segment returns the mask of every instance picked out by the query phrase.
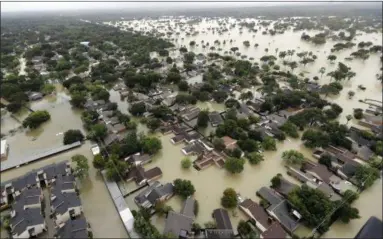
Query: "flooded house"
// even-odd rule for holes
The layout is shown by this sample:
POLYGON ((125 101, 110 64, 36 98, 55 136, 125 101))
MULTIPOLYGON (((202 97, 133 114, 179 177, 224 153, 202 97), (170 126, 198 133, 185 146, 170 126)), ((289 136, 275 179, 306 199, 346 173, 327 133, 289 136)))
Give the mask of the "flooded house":
POLYGON ((144 190, 138 195, 134 198, 135 203, 140 207, 149 208, 153 207, 157 202, 161 202, 165 201, 169 199, 174 195, 173 188, 174 187, 172 183, 168 183, 164 185, 157 181, 154 182, 148 187, 144 190))
POLYGON ((127 182, 131 181, 135 181, 137 185, 141 186, 152 181, 156 180, 162 176, 162 171, 159 167, 155 167, 146 171, 141 165, 137 165, 137 166, 131 168, 127 171, 126 176, 126 180, 127 182))
POLYGON ((214 164, 220 168, 221 168, 224 166, 226 159, 225 157, 214 150, 212 151, 204 152, 203 154, 199 155, 197 159, 194 162, 195 167, 199 170, 205 169, 206 168, 213 164, 214 164))
POLYGON ((293 183, 292 183, 286 179, 281 176, 280 179, 281 184, 274 188, 275 192, 276 191, 281 195, 286 198, 287 198, 289 193, 293 191, 294 189, 299 188, 299 186, 293 183))
POLYGON ((75 184, 75 180, 73 176, 60 177, 53 185, 51 189, 51 209, 52 217, 56 225, 58 226, 61 224, 65 223, 72 218, 76 217, 82 214, 83 210, 81 201, 76 191, 75 184))
POLYGON ((185 111, 180 112, 181 117, 186 121, 190 121, 198 117, 199 114, 201 110, 199 109, 201 108, 195 107, 190 107, 190 108, 183 110, 185 111))
POLYGON ((260 113, 261 111, 261 105, 265 102, 264 100, 259 98, 255 98, 255 99, 248 101, 246 103, 251 110, 257 113, 260 113))
POLYGON ((227 136, 223 136, 221 139, 223 140, 225 147, 225 149, 232 150, 233 150, 238 147, 237 142, 237 140, 230 138, 232 137, 227 136))
POLYGON ((201 138, 201 136, 198 132, 194 131, 186 131, 184 130, 180 132, 176 132, 179 134, 176 134, 172 139, 171 137, 171 142, 174 144, 178 144, 182 142, 189 143, 190 143, 201 138))
POLYGON ((178 238, 189 238, 189 237, 192 233, 192 225, 194 221, 195 217, 194 212, 195 201, 190 195, 184 202, 181 210, 180 213, 174 212, 175 211, 170 211, 167 215, 165 222, 164 234, 172 233, 174 235, 178 238))
POLYGON ((269 239, 278 238, 287 238, 287 234, 279 222, 274 220, 271 216, 269 216, 265 209, 252 200, 250 199, 245 199, 239 206, 242 211, 252 220, 256 227, 260 230, 261 234, 261 238, 271 238, 269 239))
POLYGON ((228 212, 224 209, 222 208, 218 208, 220 209, 215 209, 212 214, 212 216, 214 219, 217 226, 216 229, 208 229, 210 228, 205 229, 205 237, 208 238, 232 238, 234 235, 233 227, 232 226, 228 212))
POLYGON ((211 123, 212 127, 216 127, 220 124, 223 123, 223 119, 219 112, 215 111, 211 112, 210 111, 208 115, 209 119, 210 123, 211 123))
POLYGON ((125 158, 125 161, 132 165, 137 165, 135 166, 142 165, 146 164, 152 161, 149 155, 147 154, 136 153, 136 154, 129 156, 125 158))
POLYGON ((89 235, 91 231, 89 223, 88 224, 86 220, 83 216, 78 218, 69 220, 66 223, 59 226, 54 236, 54 238, 87 238, 91 237, 89 235))
POLYGON ((65 161, 55 164, 48 165, 39 169, 29 172, 24 175, 14 179, 7 181, 1 183, 1 204, 4 205, 10 203, 25 190, 32 187, 36 187, 38 188, 48 186, 52 184, 60 175, 63 176, 70 175, 71 173, 70 165, 69 161, 65 161))
POLYGON ((301 219, 301 215, 296 211, 292 209, 287 200, 286 200, 275 191, 272 189, 266 187, 262 187, 261 189, 257 191, 257 195, 268 202, 269 206, 266 209, 269 215, 279 222, 286 231, 290 234, 294 232, 298 228, 299 224, 299 220, 301 219))
POLYGON ((35 237, 46 231, 46 223, 44 218, 42 214, 42 198, 43 200, 42 192, 40 188, 31 188, 22 192, 15 202, 12 206, 10 222, 11 232, 13 238, 26 238, 35 237))

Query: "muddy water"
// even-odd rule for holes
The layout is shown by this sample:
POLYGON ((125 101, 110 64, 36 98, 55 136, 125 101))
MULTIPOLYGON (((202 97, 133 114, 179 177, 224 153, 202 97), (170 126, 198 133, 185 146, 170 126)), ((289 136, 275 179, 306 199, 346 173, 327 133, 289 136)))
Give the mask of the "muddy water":
MULTIPOLYGON (((81 198, 84 210, 84 214, 91 226, 95 237, 106 238, 126 238, 127 234, 115 208, 101 176, 92 165, 92 161, 93 157, 90 150, 90 143, 86 142, 82 147, 74 150, 15 169, 1 173, 1 180, 6 180, 11 179, 48 164, 65 160, 69 160, 74 154, 82 154, 88 158, 90 167, 89 172, 89 177, 79 184, 81 198)), ((62 87, 58 87, 58 92, 56 96, 47 97, 40 101, 31 103, 31 108, 35 110, 47 110, 51 115, 51 120, 44 124, 36 130, 18 132, 13 136, 7 136, 9 147, 9 155, 7 160, 13 160, 37 152, 45 151, 47 148, 56 147, 62 145, 63 137, 62 133, 69 129, 79 129, 83 131, 82 124, 80 116, 81 112, 73 110, 69 102, 69 96, 63 91, 62 87), (31 140, 34 136, 36 140, 31 140)), ((7 127, 12 121, 3 123, 7 118, 0 125, 3 133, 3 127, 7 127)))
MULTIPOLYGON (((283 35, 270 36, 261 34, 264 28, 259 29, 257 33, 250 33, 244 27, 241 34, 238 26, 220 35, 217 31, 213 32, 207 28, 219 27, 216 20, 208 21, 204 20, 192 26, 200 33, 195 36, 186 36, 186 32, 193 32, 188 25, 181 28, 172 21, 168 24, 173 28, 172 32, 180 32, 180 35, 173 35, 168 38, 175 44, 175 50, 170 52, 171 57, 179 57, 179 47, 184 46, 197 54, 213 52, 210 47, 215 46, 215 52, 222 54, 226 51, 230 52, 230 47, 238 47, 242 55, 246 55, 248 60, 252 56, 257 63, 263 55, 277 55, 277 51, 295 50, 296 52, 311 51, 318 57, 314 63, 299 66, 294 73, 303 73, 305 77, 312 78, 318 75, 320 84, 326 84, 332 80, 325 74, 337 68, 337 62, 341 61, 351 68, 357 75, 350 80, 341 82, 344 88, 339 95, 326 97, 330 101, 342 105, 343 111, 338 120, 342 123, 346 123, 346 116, 352 113, 354 108, 361 108, 365 109, 369 106, 357 101, 367 99, 382 100, 382 84, 376 80, 376 74, 380 72, 381 65, 378 54, 373 54, 364 62, 360 60, 344 61, 344 57, 349 57, 352 52, 357 50, 356 46, 352 49, 348 49, 335 53, 337 60, 332 65, 327 59, 327 55, 332 54, 330 50, 336 42, 328 39, 326 44, 318 46, 300 40, 303 31, 294 32, 288 29, 283 35), (321 78, 318 70, 322 67, 326 67, 326 72, 321 78), (348 93, 351 89, 356 93, 353 99, 349 99, 348 93), (203 48, 200 41, 209 42, 210 46, 203 48), (242 42, 246 40, 250 41, 250 47, 245 47, 242 42), (198 46, 192 47, 188 46, 190 41, 195 41, 198 46), (368 88, 364 91, 357 89, 361 84, 368 88), (222 45, 214 45, 214 40, 219 40, 222 45), (258 48, 253 47, 255 43, 259 44, 258 48), (222 44, 225 39, 226 45, 222 44), (269 48, 267 53, 264 49, 269 48), (217 48, 222 48, 221 52, 217 48)), ((305 154, 310 155, 310 152, 302 147, 300 142, 294 141, 290 142, 286 141, 279 145, 277 152, 265 152, 266 160, 257 166, 246 165, 244 172, 240 175, 232 176, 214 166, 200 172, 193 170, 186 172, 180 168, 180 160, 184 157, 179 150, 180 146, 173 147, 169 142, 170 135, 163 138, 163 156, 151 165, 160 166, 164 173, 161 181, 167 182, 179 177, 192 180, 197 190, 196 197, 200 202, 200 212, 196 221, 202 223, 211 220, 211 212, 214 208, 219 207, 219 199, 225 187, 233 187, 245 197, 250 197, 254 200, 258 200, 254 192, 261 187, 268 185, 271 178, 278 173, 285 174, 286 171, 280 163, 280 157, 283 151, 289 149, 298 149, 305 154)), ((350 224, 336 223, 325 236, 330 237, 353 237, 369 217, 374 215, 382 219, 382 210, 381 206, 382 196, 381 181, 377 181, 369 190, 365 191, 355 203, 360 212, 361 218, 357 220, 353 220, 350 224)), ((151 31, 163 33, 167 32, 168 23, 160 23, 154 20, 123 22, 123 27, 132 27, 138 31, 151 31)), ((381 46, 382 38, 382 33, 366 34, 362 33, 352 41, 357 44, 361 41, 370 41, 381 46)), ((310 231, 304 228, 299 228, 297 232, 300 236, 306 236, 310 231)), ((180 205, 176 198, 169 201, 172 206, 180 205)), ((156 224, 163 227, 163 219, 156 219, 156 224)), ((299 57, 295 56, 284 59, 299 61, 299 57)), ((283 69, 282 60, 278 59, 276 63, 283 69)), ((211 105, 216 110, 221 110, 222 106, 211 105)), ((204 106, 208 103, 198 104, 202 108, 212 108, 204 106)), ((313 36, 317 31, 305 32, 313 36)), ((194 81, 200 80, 197 76, 189 80, 194 81)), ((234 23, 235 19, 230 19, 229 23, 234 23)), ((357 124, 354 119, 349 124, 357 124)))

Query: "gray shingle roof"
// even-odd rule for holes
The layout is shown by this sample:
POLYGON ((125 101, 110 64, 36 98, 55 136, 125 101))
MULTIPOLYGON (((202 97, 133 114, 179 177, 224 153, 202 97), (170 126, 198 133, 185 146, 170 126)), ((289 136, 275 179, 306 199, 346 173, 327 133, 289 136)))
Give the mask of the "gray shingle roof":
POLYGON ((299 225, 298 221, 292 216, 290 215, 289 210, 289 206, 287 201, 285 200, 279 203, 280 204, 270 206, 269 210, 274 213, 275 216, 285 229, 290 231, 293 232, 299 225))
POLYGON ((64 225, 64 226, 59 229, 58 228, 57 234, 56 232, 58 238, 88 238, 88 232, 87 230, 88 226, 86 221, 85 218, 78 218, 74 220, 68 220, 64 225))
POLYGON ((262 187, 261 189, 257 191, 260 197, 267 201, 272 205, 276 205, 283 201, 284 200, 271 189, 267 187, 262 187))
POLYGON ((192 218, 175 212, 174 211, 170 211, 167 216, 165 223, 165 225, 164 234, 171 233, 172 233, 178 237, 182 232, 183 231, 191 232, 191 231, 193 220, 192 218))
POLYGON ((16 235, 19 235, 25 231, 26 231, 28 227, 37 225, 42 224, 44 223, 44 219, 42 215, 41 214, 41 209, 39 208, 29 208, 25 210, 24 209, 24 204, 21 202, 17 202, 11 207, 16 211, 15 216, 10 219, 11 223, 12 233, 16 235))
POLYGON ((233 229, 232 226, 228 213, 225 209, 219 208, 220 209, 215 209, 213 212, 213 217, 215 220, 217 225, 217 229, 233 229))

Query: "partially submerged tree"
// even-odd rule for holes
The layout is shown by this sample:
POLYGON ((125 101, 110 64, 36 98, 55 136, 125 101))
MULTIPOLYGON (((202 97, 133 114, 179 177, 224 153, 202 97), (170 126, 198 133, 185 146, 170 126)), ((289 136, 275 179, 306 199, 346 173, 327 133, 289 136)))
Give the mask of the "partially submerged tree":
POLYGON ((88 159, 83 155, 81 155, 77 154, 72 157, 72 162, 76 164, 75 165, 73 169, 73 174, 81 180, 88 176, 89 167, 88 163, 88 159))
POLYGON ((236 207, 238 202, 237 195, 236 191, 232 188, 227 188, 223 193, 223 195, 221 199, 221 205, 225 208, 234 208, 236 207))

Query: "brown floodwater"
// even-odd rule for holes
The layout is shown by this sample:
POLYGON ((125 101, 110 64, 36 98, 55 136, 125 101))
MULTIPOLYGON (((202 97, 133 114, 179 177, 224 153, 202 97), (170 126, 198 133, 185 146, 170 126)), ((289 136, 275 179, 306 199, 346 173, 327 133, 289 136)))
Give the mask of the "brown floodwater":
MULTIPOLYGON (((256 33, 250 33, 244 27, 241 34, 238 26, 220 35, 207 28, 219 27, 217 20, 204 20, 200 23, 192 26, 200 34, 187 36, 186 32, 192 32, 187 24, 181 28, 172 20, 168 23, 161 23, 156 20, 136 20, 134 21, 123 21, 120 27, 132 27, 136 30, 143 32, 151 31, 166 34, 168 25, 172 27, 172 32, 180 32, 180 35, 173 35, 168 38, 175 44, 174 50, 169 53, 174 58, 179 57, 179 47, 184 46, 197 54, 213 52, 210 48, 213 44, 216 48, 215 52, 222 54, 226 51, 230 51, 230 47, 238 47, 242 55, 246 55, 248 60, 251 56, 258 62, 263 55, 275 54, 279 51, 293 49, 297 52, 306 51, 311 51, 318 57, 315 62, 304 66, 300 65, 293 72, 298 73, 303 73, 305 77, 312 78, 318 75, 320 84, 326 84, 332 80, 325 74, 337 68, 337 62, 341 61, 351 68, 357 74, 352 80, 341 82, 344 88, 339 95, 326 97, 330 101, 338 104, 344 109, 338 120, 342 123, 346 123, 346 116, 353 113, 353 108, 361 108, 366 109, 368 105, 358 102, 367 98, 377 100, 382 100, 382 84, 377 80, 375 75, 380 72, 381 65, 378 54, 371 54, 370 58, 363 62, 357 59, 345 62, 344 57, 349 57, 352 52, 356 50, 358 46, 335 53, 337 59, 333 65, 327 60, 327 56, 331 54, 330 50, 336 42, 328 39, 326 44, 318 46, 300 40, 303 31, 294 32, 288 29, 283 35, 262 35, 263 28, 256 33), (322 67, 326 67, 326 72, 321 78, 318 70, 322 67), (348 93, 351 89, 357 94, 349 100, 348 93), (211 43, 206 48, 202 48, 201 40, 211 43), (250 47, 245 47, 242 42, 246 40, 250 41, 250 47), (190 47, 189 41, 195 41, 198 46, 190 47), (362 84, 367 88, 364 92, 357 87, 362 84), (214 40, 219 40, 221 45, 215 45, 214 40), (259 44, 258 48, 253 47, 255 43, 259 44), (226 45, 222 44, 226 39, 226 45), (264 49, 268 47, 268 53, 264 49), (223 48, 219 52, 218 48, 223 48)), ((185 171, 180 167, 180 160, 184 157, 180 150, 182 146, 171 145, 170 140, 171 136, 163 136, 162 140, 164 148, 155 161, 145 167, 159 166, 163 172, 163 177, 159 180, 166 183, 178 177, 191 180, 196 188, 196 198, 200 203, 200 212, 197 218, 197 222, 202 223, 212 220, 211 215, 212 210, 220 206, 220 198, 224 188, 233 187, 244 197, 249 197, 258 202, 255 192, 261 187, 269 185, 272 177, 278 173, 286 175, 286 171, 281 162, 281 155, 283 151, 290 149, 297 149, 312 159, 310 151, 302 146, 301 142, 296 140, 286 141, 278 144, 278 152, 265 152, 265 161, 256 166, 252 166, 247 163, 243 172, 239 175, 230 175, 224 169, 219 169, 214 166, 199 172, 193 169, 185 171)), ((363 192, 354 204, 359 210, 361 218, 346 224, 337 221, 324 236, 342 238, 353 237, 369 217, 374 215, 382 220, 382 195, 381 180, 378 180, 371 188, 363 192)), ((370 41, 381 46, 382 32, 367 34, 359 32, 353 41, 356 45, 361 41, 370 41)), ((199 107, 220 111, 224 109, 223 105, 207 102, 198 104, 199 107)), ((179 199, 173 198, 168 203, 177 211, 181 205, 179 199)), ((301 226, 296 233, 301 236, 307 236, 310 230, 301 226)), ((163 228, 164 221, 161 217, 152 219, 159 228, 163 228)), ((231 216, 234 226, 243 215, 238 211, 237 217, 231 216)), ((299 62, 299 58, 295 55, 291 58, 286 56, 286 59, 299 62)), ((283 69, 282 60, 278 59, 276 63, 283 69)), ((197 82, 201 79, 197 76, 191 79, 192 82, 197 82)), ((318 33, 318 31, 305 31, 311 35, 318 33)), ((357 121, 353 120, 348 123, 356 126, 357 121)), ((235 23, 235 19, 229 18, 229 23, 235 23)), ((206 131, 210 132, 212 130, 210 126, 206 131)), ((292 177, 286 176, 289 180, 293 181, 292 177)))

